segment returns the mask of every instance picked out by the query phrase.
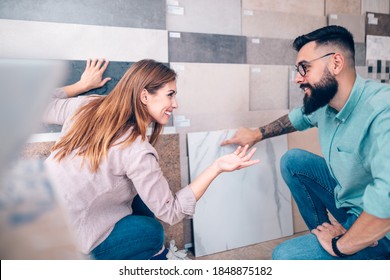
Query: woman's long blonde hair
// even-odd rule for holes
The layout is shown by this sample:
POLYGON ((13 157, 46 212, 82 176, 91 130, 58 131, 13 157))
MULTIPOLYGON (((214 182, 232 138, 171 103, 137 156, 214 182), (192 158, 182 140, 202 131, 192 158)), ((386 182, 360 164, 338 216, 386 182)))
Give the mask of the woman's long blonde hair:
MULTIPOLYGON (((51 151, 57 151, 54 158, 60 161, 74 150, 79 149, 76 154, 87 159, 92 172, 96 172, 103 157, 107 157, 109 148, 115 144, 117 140, 125 134, 133 126, 133 130, 128 138, 118 144, 128 145, 132 143, 140 134, 144 142, 146 139, 146 133, 150 120, 150 116, 146 107, 141 101, 140 95, 144 88, 151 94, 155 93, 159 89, 167 83, 176 80, 176 74, 173 70, 161 63, 153 60, 146 59, 135 63, 130 67, 114 88, 107 96, 91 97, 91 101, 79 109, 73 116, 73 124, 64 136, 52 147, 51 151)), ((163 126, 156 122, 152 122, 152 133, 150 137, 150 143, 155 144, 162 130, 163 126)))

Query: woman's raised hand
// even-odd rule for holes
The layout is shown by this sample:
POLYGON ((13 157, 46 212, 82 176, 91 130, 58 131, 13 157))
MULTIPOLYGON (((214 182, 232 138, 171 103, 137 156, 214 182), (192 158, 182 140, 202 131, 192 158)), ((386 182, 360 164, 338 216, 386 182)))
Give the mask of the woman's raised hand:
POLYGON ((226 155, 219 158, 214 162, 220 171, 221 172, 229 172, 251 166, 260 162, 258 159, 252 160, 251 159, 254 154, 256 150, 256 148, 251 149, 248 153, 249 145, 245 145, 244 147, 239 146, 233 153, 229 154, 226 155))

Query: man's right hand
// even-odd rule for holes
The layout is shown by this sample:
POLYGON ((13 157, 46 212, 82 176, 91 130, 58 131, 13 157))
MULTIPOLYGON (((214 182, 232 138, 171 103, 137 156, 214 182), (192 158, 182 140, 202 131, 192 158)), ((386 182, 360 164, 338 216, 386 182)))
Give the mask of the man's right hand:
POLYGON ((258 142, 262 140, 262 136, 259 129, 252 129, 248 128, 240 127, 233 136, 233 137, 222 142, 220 145, 223 146, 231 144, 235 144, 243 147, 248 144, 250 148, 251 147, 258 142))

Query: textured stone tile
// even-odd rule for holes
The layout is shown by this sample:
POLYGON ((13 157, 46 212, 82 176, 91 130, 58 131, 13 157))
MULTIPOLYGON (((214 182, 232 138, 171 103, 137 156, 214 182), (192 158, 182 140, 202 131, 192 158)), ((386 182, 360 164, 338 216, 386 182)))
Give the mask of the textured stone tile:
POLYGON ((390 15, 388 14, 372 13, 367 13, 365 17, 365 25, 366 33, 367 35, 384 36, 390 36, 390 15))
POLYGON ((280 12, 298 14, 304 14, 322 16, 324 15, 324 0, 304 0, 300 1, 292 0, 275 0, 271 1, 267 0, 242 0, 242 10, 257 10, 273 12, 280 12))
POLYGON ((294 64, 296 56, 296 51, 292 47, 293 39, 264 38, 254 37, 247 37, 247 63, 250 64, 275 65, 290 65, 294 64))
POLYGON ((170 62, 187 62, 210 63, 236 63, 241 64, 246 63, 246 38, 242 36, 221 35, 215 34, 188 33, 184 32, 169 32, 169 58, 170 62))
POLYGON ((349 14, 360 15, 361 13, 361 0, 345 0, 341 1, 337 0, 325 0, 325 11, 326 15, 331 14, 349 14))
POLYGON ((328 25, 337 25, 345 27, 347 29, 353 34, 355 42, 365 43, 365 16, 363 15, 347 14, 329 14, 328 17, 328 25))
POLYGON ((151 58, 163 62, 168 62, 168 39, 166 30, 140 29, 130 28, 73 24, 56 23, 10 20, 0 19, 0 37, 2 38, 0 46, 0 51, 2 57, 11 58, 36 58, 53 59, 76 60, 83 60, 89 57, 104 57, 113 61, 137 61, 146 58, 151 58))
POLYGON ((82 1, 74 0, 63 1, 51 0, 40 1, 20 0, 17 1, 3 0, 1 4, 0 13, 0 18, 7 19, 50 22, 69 23, 95 25, 131 27, 137 28, 166 29, 165 16, 165 0, 134 0, 130 1, 114 0, 110 1, 100 0, 86 0, 82 1))
POLYGON ((367 35, 366 38, 366 60, 390 60, 390 36, 379 36, 367 35))
POLYGON ((361 0, 361 10, 362 14, 365 14, 367 12, 380 13, 389 14, 390 12, 390 1, 388 0, 361 0))
POLYGON ((177 87, 178 91, 177 99, 178 103, 178 109, 174 110, 176 115, 184 115, 190 113, 228 113, 237 114, 243 112, 247 112, 249 108, 249 66, 238 64, 217 64, 195 63, 171 63, 171 67, 177 71, 178 75, 177 87))
POLYGON ((306 15, 303 17, 299 14, 295 14, 275 12, 270 12, 254 10, 243 11, 242 20, 242 34, 249 37, 263 37, 285 39, 294 39, 298 36, 312 31, 321 27, 326 26, 327 20, 325 16, 316 16, 306 15))
POLYGON ((171 31, 191 32, 234 35, 241 35, 241 0, 223 0, 223 8, 220 1, 196 0, 198 1, 186 0, 181 0, 175 5, 168 5, 167 10, 167 16, 166 21, 167 29, 171 31))
POLYGON ((268 110, 288 109, 288 66, 257 65, 251 65, 250 70, 250 93, 249 102, 251 111, 268 110))
MULTIPOLYGON (((286 136, 268 139, 256 145, 257 149, 254 158, 262 159, 262 163, 242 170, 222 174, 213 181, 204 195, 198 202, 193 220, 194 234, 195 256, 202 256, 245 246, 290 235, 293 233, 291 202, 291 194, 281 178, 279 167, 279 159, 287 149, 286 136)), ((218 145, 222 140, 232 136, 235 131, 224 130, 188 134, 190 169, 192 180, 218 157, 234 151, 235 147, 231 146, 222 147, 218 145)))

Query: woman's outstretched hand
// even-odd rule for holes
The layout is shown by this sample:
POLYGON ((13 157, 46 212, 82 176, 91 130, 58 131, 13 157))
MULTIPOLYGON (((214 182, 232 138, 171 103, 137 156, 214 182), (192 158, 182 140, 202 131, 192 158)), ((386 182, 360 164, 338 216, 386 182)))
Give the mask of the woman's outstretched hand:
POLYGON ((233 153, 223 156, 217 159, 215 162, 216 165, 220 171, 221 172, 229 172, 237 170, 251 166, 260 162, 258 159, 252 160, 251 159, 254 154, 256 150, 256 148, 251 149, 248 153, 249 145, 245 145, 244 147, 239 146, 233 153))

